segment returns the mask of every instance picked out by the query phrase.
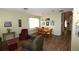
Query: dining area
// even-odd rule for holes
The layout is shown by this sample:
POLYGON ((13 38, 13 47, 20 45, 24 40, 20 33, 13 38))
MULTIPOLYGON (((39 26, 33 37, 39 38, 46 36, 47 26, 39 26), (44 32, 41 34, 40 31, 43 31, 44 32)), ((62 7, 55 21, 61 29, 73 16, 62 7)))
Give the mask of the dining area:
POLYGON ((52 28, 44 27, 37 27, 36 29, 38 34, 42 35, 44 37, 52 36, 52 33, 53 29, 52 28))

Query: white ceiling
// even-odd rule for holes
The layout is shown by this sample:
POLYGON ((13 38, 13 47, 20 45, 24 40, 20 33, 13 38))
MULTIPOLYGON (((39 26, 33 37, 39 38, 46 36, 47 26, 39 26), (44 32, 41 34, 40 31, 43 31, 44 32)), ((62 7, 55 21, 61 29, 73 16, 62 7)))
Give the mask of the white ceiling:
POLYGON ((21 12, 25 12, 31 14, 40 16, 43 15, 50 14, 54 12, 61 12, 72 11, 74 9, 72 8, 25 8, 27 9, 21 8, 4 8, 2 9, 13 11, 21 12))

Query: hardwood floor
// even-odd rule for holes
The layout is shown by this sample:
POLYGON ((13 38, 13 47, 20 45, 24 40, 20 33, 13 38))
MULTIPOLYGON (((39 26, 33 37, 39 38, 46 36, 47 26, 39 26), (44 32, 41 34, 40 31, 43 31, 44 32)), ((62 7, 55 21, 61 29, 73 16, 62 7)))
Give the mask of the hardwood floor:
POLYGON ((44 48, 43 46, 44 51, 70 51, 71 49, 71 33, 68 31, 66 32, 61 36, 54 36, 54 35, 51 37, 45 38, 44 41, 44 48))
MULTIPOLYGON (((70 31, 67 31, 62 34, 64 35, 59 36, 51 35, 53 36, 48 36, 44 37, 44 40, 43 51, 70 51, 71 49, 71 35, 70 31)), ((22 51, 22 47, 21 47, 20 43, 24 41, 18 41, 17 39, 18 44, 18 48, 14 51, 22 51)), ((24 43, 26 41, 25 39, 24 43)))
MULTIPOLYGON (((69 31, 67 31, 62 34, 64 35, 59 36, 51 35, 53 36, 48 36, 44 37, 44 40, 43 51, 70 51, 71 49, 71 32, 69 31)), ((18 50, 17 48, 18 51, 22 51, 21 46, 18 50)))

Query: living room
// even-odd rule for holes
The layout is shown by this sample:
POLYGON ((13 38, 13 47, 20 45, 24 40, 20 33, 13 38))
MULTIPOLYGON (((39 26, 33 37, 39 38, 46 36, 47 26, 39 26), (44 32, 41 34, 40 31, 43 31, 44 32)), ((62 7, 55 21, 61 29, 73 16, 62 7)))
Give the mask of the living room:
MULTIPOLYGON (((51 33, 52 33, 53 36, 57 36, 57 37, 61 36, 62 32, 60 31, 62 30, 61 27, 61 21, 62 17, 61 16, 62 12, 67 12, 71 11, 72 13, 73 9, 71 8, 0 8, 0 18, 1 16, 0 20, 1 18, 0 23, 0 37, 3 39, 1 40, 6 42, 6 40, 13 39, 15 36, 15 39, 18 39, 19 37, 20 32, 21 34, 22 29, 28 29, 28 35, 31 36, 35 34, 32 34, 37 32, 37 30, 36 28, 38 27, 39 28, 43 28, 41 27, 52 29, 51 33), (5 33, 10 33, 8 34, 5 33)), ((58 51, 63 50, 61 48, 63 47, 59 48, 58 49, 57 47, 58 51)), ((4 46, 3 48, 5 49, 4 46)), ((43 32, 42 34, 44 34, 43 32)), ((50 48, 49 50, 51 50, 50 48)))
POLYGON ((79 26, 79 1, 75 0, 0 0, 0 58, 3 59, 24 59, 22 58, 29 59, 72 59, 79 58, 79 26))

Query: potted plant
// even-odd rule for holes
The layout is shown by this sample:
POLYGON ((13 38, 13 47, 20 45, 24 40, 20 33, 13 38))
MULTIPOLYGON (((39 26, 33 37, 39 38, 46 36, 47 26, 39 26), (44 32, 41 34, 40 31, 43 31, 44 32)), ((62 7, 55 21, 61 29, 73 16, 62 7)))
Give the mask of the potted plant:
POLYGON ((11 29, 7 29, 7 32, 10 33, 11 29))

